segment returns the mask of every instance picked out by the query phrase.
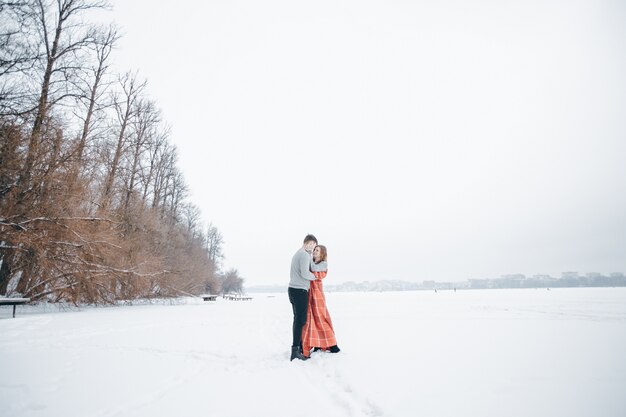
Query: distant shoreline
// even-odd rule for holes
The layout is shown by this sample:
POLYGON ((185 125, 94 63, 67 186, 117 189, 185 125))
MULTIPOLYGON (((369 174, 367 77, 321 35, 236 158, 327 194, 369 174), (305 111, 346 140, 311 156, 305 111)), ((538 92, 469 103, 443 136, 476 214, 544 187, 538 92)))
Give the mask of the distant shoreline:
MULTIPOLYGON (((522 275, 510 275, 494 279, 471 279, 466 281, 452 282, 441 282, 431 281, 413 282, 398 280, 387 280, 355 282, 351 281, 339 284, 325 285, 325 290, 329 292, 371 292, 394 291, 422 291, 445 290, 492 289, 570 288, 593 288, 626 287, 626 276, 622 273, 615 273, 608 276, 592 274, 579 276, 574 273, 568 273, 559 279, 546 276, 526 278, 522 275)), ((245 291, 251 293, 276 293, 287 292, 287 283, 283 285, 259 285, 246 287, 245 291)))

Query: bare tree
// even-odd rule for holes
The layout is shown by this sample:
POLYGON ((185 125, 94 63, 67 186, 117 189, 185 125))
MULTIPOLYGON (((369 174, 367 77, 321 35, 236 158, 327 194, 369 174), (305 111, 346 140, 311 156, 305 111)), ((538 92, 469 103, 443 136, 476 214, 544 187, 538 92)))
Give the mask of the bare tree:
POLYGON ((192 241, 195 241, 200 238, 204 239, 200 231, 201 213, 200 209, 195 205, 191 203, 183 204, 182 209, 184 222, 186 229, 187 234, 191 237, 192 241))
POLYGON ((137 113, 137 108, 136 104, 140 99, 140 95, 146 86, 146 81, 140 82, 137 78, 137 74, 126 73, 118 80, 122 91, 122 97, 114 99, 114 106, 117 118, 118 126, 118 132, 116 141, 114 154, 106 177, 100 206, 102 210, 106 210, 110 203, 113 186, 125 147, 128 140, 127 129, 130 124, 137 113))
POLYGON ((83 102, 85 109, 82 130, 74 151, 74 166, 73 177, 77 176, 76 167, 82 166, 85 149, 92 130, 92 123, 95 113, 105 100, 104 99, 103 79, 109 68, 109 63, 110 55, 115 45, 119 38, 116 28, 112 25, 105 29, 100 29, 96 32, 95 41, 93 44, 93 51, 96 58, 95 64, 89 67, 87 73, 91 80, 84 80, 83 83, 82 93, 79 97, 79 102, 83 102))
POLYGON ((152 182, 159 174, 159 166, 163 156, 166 153, 169 146, 167 139, 169 135, 169 129, 163 129, 163 130, 156 132, 148 143, 148 156, 145 162, 141 164, 141 170, 142 174, 140 178, 140 182, 143 188, 142 197, 142 206, 146 208, 149 195, 151 191, 154 197, 158 194, 157 190, 151 187, 156 187, 157 182, 152 182))
MULTIPOLYGON (((178 296, 218 290, 217 265, 223 256, 221 235, 213 225, 212 237, 202 231, 200 209, 187 201, 187 187, 177 161, 177 150, 169 141, 169 129, 163 124, 156 104, 144 96, 146 84, 130 73, 118 76, 118 94, 112 93, 109 60, 118 37, 113 27, 103 28, 91 25, 83 18, 90 9, 106 7, 107 2, 92 0, 0 0, 0 294, 22 294, 35 300, 66 301, 77 303, 106 303, 143 297, 178 296)), ((237 286, 236 276, 231 275, 226 285, 237 286)))
POLYGON ((155 164, 155 174, 153 178, 153 195, 152 208, 165 207, 168 194, 169 184, 171 181, 177 159, 177 151, 175 146, 169 144, 162 147, 155 164))
POLYGON ((129 162, 128 177, 128 183, 124 203, 124 211, 127 212, 129 208, 131 197, 135 190, 136 183, 140 181, 141 160, 145 152, 149 150, 148 143, 156 134, 157 129, 160 122, 160 114, 153 102, 143 99, 136 102, 136 117, 132 120, 133 134, 133 143, 131 143, 131 158, 129 162))
POLYGON ((19 1, 1 0, 0 5, 0 116, 6 117, 10 116, 12 121, 25 112, 28 105, 30 94, 26 75, 41 57, 38 43, 33 40, 29 17, 32 1, 19 1))
POLYGON ((218 269, 224 257, 223 250, 223 246, 224 242, 222 233, 218 230, 216 226, 211 223, 207 226, 206 239, 206 248, 208 255, 209 259, 215 266, 218 269))
POLYGON ((95 34, 93 27, 83 22, 83 14, 88 10, 108 7, 108 3, 104 1, 70 0, 59 0, 52 2, 41 0, 29 2, 30 7, 28 18, 32 21, 45 52, 42 59, 41 86, 34 112, 34 119, 28 143, 25 161, 19 181, 24 191, 28 189, 36 160, 40 157, 40 152, 43 128, 52 107, 63 100, 76 95, 73 81, 78 70, 82 69, 81 58, 87 47, 95 42, 95 34))
POLYGON ((222 293, 226 294, 231 293, 237 293, 241 294, 243 291, 243 284, 244 280, 239 274, 238 270, 233 268, 227 271, 222 275, 220 277, 222 288, 222 293))
POLYGON ((169 215, 173 222, 178 222, 182 221, 180 210, 183 202, 188 194, 188 187, 184 179, 182 172, 176 166, 173 172, 173 178, 171 190, 171 196, 169 208, 169 215))

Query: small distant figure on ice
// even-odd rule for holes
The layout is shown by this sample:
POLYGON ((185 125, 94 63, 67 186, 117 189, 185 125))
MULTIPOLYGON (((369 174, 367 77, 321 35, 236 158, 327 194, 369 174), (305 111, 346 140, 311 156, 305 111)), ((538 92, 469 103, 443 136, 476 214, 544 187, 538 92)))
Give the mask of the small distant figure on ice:
POLYGON ((311 349, 320 350, 328 350, 335 353, 340 350, 337 346, 330 316, 327 309, 321 280, 325 278, 327 273, 327 249, 323 246, 319 246, 316 237, 308 234, 304 239, 303 246, 292 257, 290 279, 288 293, 294 316, 292 329, 293 335, 290 360, 296 359, 305 360, 309 359, 311 349), (313 252, 313 259, 310 258, 313 252))

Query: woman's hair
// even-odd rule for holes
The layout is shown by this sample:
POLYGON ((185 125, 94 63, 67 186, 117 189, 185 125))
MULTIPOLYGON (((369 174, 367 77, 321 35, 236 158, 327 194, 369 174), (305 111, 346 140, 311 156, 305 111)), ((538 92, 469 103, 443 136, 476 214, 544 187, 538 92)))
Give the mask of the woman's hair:
POLYGON ((316 248, 320 248, 320 258, 317 263, 319 263, 323 261, 327 261, 327 249, 325 246, 321 245, 317 245, 316 248))

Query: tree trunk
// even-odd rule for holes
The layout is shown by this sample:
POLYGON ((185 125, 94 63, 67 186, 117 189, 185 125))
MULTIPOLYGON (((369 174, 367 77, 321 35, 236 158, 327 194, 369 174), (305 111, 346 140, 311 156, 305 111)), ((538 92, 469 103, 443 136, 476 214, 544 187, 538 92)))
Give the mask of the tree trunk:
POLYGON ((113 160, 105 181, 104 190, 101 201, 101 210, 105 211, 110 203, 113 185, 124 149, 126 138, 126 130, 131 120, 135 114, 135 102, 146 84, 145 82, 137 85, 137 81, 136 76, 127 73, 121 81, 125 97, 125 107, 123 111, 118 108, 118 116, 120 123, 120 131, 117 140, 116 148, 113 160))
POLYGON ((23 191, 28 190, 31 181, 33 166, 38 155, 44 121, 48 112, 48 100, 50 83, 54 68, 57 59, 58 47, 65 19, 61 10, 59 10, 58 21, 55 30, 55 35, 51 48, 48 43, 45 13, 40 3, 41 22, 45 37, 47 56, 46 68, 43 77, 41 92, 39 97, 37 110, 30 136, 25 163, 21 175, 19 182, 23 191))

